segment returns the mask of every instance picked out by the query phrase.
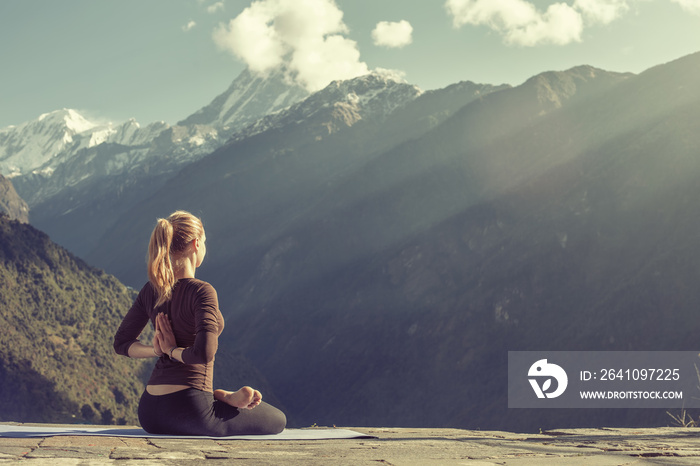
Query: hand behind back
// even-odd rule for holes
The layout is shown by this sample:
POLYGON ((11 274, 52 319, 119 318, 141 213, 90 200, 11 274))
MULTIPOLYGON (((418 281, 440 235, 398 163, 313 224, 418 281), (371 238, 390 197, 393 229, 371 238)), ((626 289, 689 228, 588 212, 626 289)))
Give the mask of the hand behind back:
POLYGON ((164 353, 169 352, 172 348, 177 347, 176 341, 169 318, 163 313, 158 313, 155 321, 156 325, 156 333, 154 337, 154 346, 157 352, 159 348, 164 353))

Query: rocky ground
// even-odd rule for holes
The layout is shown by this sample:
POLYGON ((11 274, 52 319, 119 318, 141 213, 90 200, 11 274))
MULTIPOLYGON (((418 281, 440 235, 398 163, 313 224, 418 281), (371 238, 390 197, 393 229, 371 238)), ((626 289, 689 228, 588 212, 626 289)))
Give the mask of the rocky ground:
POLYGON ((687 465, 700 464, 700 431, 696 428, 625 428, 568 429, 531 434, 453 429, 387 428, 349 428, 354 431, 377 437, 368 439, 281 441, 135 438, 84 436, 60 436, 40 438, 0 438, 0 463, 46 464, 55 466, 66 465, 118 464, 123 465, 188 465, 202 462, 228 464, 234 461, 244 464, 324 465, 328 464, 453 465, 640 465, 644 464, 687 465))

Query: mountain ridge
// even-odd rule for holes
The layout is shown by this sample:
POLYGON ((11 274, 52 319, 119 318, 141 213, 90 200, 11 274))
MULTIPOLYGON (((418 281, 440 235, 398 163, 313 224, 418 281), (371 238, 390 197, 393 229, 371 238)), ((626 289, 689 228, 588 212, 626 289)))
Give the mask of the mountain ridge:
POLYGON ((418 88, 388 73, 373 72, 366 75, 343 81, 334 81, 324 88, 314 93, 307 98, 286 108, 267 115, 233 136, 234 141, 247 138, 279 126, 284 126, 297 122, 308 121, 312 118, 319 118, 319 113, 329 110, 331 114, 321 116, 319 125, 326 129, 315 136, 319 138, 337 131, 342 127, 349 127, 362 119, 383 119, 399 108, 406 105, 424 92, 418 88))
MULTIPOLYGON (((50 233, 55 240, 82 256, 95 246, 100 235, 108 229, 113 217, 157 190, 167 178, 182 168, 207 155, 226 142, 227 134, 239 130, 259 116, 254 114, 240 115, 238 111, 254 104, 254 110, 266 113, 308 95, 306 91, 300 94, 279 75, 272 75, 266 80, 245 71, 232 84, 229 89, 196 114, 202 116, 213 106, 224 115, 231 113, 236 118, 209 121, 223 126, 192 124, 185 126, 170 126, 164 123, 153 124, 142 130, 133 119, 116 129, 91 125, 76 137, 77 142, 59 154, 54 154, 41 166, 32 169, 30 173, 13 177, 14 186, 32 208, 32 223, 50 233), (285 100, 270 91, 288 90, 285 100), (238 110, 228 113, 222 102, 238 110), (75 236, 75 229, 86 232, 84 237, 75 236), (109 210, 114 214, 107 217, 100 213, 109 210), (119 135, 130 136, 123 140, 119 135)), ((343 107, 358 117, 360 112, 363 117, 371 113, 356 105, 352 108, 343 107)), ((344 96, 330 96, 338 99, 344 96)))
MULTIPOLYGON (((379 111, 358 120, 337 114, 335 105, 328 104, 329 100, 323 99, 316 103, 314 96, 323 95, 323 91, 279 114, 275 114, 270 118, 282 118, 287 124, 268 127, 265 131, 240 140, 233 140, 168 181, 170 186, 187 185, 182 191, 165 186, 162 194, 155 193, 151 199, 139 206, 137 210, 151 209, 151 214, 129 214, 133 227, 145 232, 160 210, 148 205, 168 204, 161 209, 186 208, 194 212, 203 212, 203 205, 219 206, 220 211, 237 212, 241 223, 257 222, 269 215, 283 222, 293 222, 295 218, 303 218, 303 212, 313 209, 348 171, 356 170, 387 148, 425 132, 457 110, 464 104, 498 88, 492 86, 470 84, 443 91, 449 96, 450 105, 438 108, 433 103, 441 101, 441 92, 433 92, 418 96, 418 90, 413 86, 392 81, 389 85, 403 96, 404 104, 387 117, 383 106, 379 111), (313 110, 300 112, 311 117, 299 120, 295 109, 304 109, 310 103, 313 110), (190 189, 203 193, 194 197, 179 194, 190 189), (405 123, 400 126, 393 126, 394 118, 405 123), (329 125, 338 125, 335 130, 329 131, 329 125), (248 198, 255 199, 254 203, 246 202, 248 198)), ((216 216, 208 221, 211 241, 216 241, 217 232, 250 248, 262 238, 274 233, 275 229, 248 237, 242 237, 216 216)), ((140 271, 126 272, 107 258, 106 251, 94 250, 87 257, 95 263, 112 270, 128 282, 139 276, 140 271)), ((103 238, 101 242, 115 243, 114 237, 132 234, 124 231, 127 225, 120 225, 103 238)), ((331 84, 327 90, 344 104, 349 94, 339 89, 338 84, 331 84)), ((125 246, 118 256, 136 258, 133 247, 125 246)), ((374 93, 360 77, 352 81, 374 93)))
POLYGON ((220 128, 225 128, 229 135, 254 122, 254 120, 287 107, 307 97, 310 93, 304 88, 295 84, 286 75, 285 70, 278 70, 268 75, 257 75, 246 68, 232 83, 227 90, 215 97, 210 104, 202 108, 178 123, 179 126, 187 126, 195 124, 214 126, 220 128), (267 95, 275 95, 275 99, 263 99, 267 95))
POLYGON ((213 151, 227 140, 231 133, 239 130, 258 118, 288 105, 307 95, 278 74, 263 78, 244 70, 228 89, 211 103, 176 125, 155 122, 143 127, 133 119, 120 124, 99 124, 88 120, 73 109, 65 109, 43 114, 35 120, 0 129, 0 172, 14 179, 16 187, 32 206, 45 202, 61 192, 61 186, 71 186, 96 177, 97 173, 69 176, 73 171, 64 169, 60 180, 51 179, 55 172, 77 157, 92 159, 102 143, 118 145, 122 149, 110 156, 117 178, 124 160, 131 160, 127 171, 140 170, 140 164, 168 166, 162 173, 172 172, 182 165, 193 161, 213 151), (205 117, 213 108, 222 113, 212 118, 205 117), (282 99, 278 93, 287 94, 282 99))
POLYGON ((0 213, 6 214, 10 219, 19 221, 22 223, 29 223, 29 208, 25 201, 21 198, 20 198, 10 180, 0 174, 0 213))

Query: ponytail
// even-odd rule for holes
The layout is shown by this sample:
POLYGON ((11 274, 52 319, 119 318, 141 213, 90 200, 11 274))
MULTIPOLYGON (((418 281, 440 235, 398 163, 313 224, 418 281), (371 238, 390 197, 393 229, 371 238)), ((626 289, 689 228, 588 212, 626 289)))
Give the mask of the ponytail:
POLYGON ((171 299, 172 291, 176 281, 173 263, 184 252, 191 241, 203 237, 204 231, 201 220, 188 212, 176 211, 166 219, 158 219, 149 243, 147 269, 149 280, 156 292, 157 299, 155 307, 159 306, 171 299))

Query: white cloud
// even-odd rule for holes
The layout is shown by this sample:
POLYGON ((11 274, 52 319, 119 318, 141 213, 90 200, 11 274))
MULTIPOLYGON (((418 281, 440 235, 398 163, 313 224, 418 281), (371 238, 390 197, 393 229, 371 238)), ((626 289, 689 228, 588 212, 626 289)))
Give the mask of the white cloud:
POLYGON ((584 16, 588 22, 595 23, 609 24, 618 18, 629 10, 628 0, 576 0, 574 3, 574 8, 580 11, 584 16))
POLYGON ((274 27, 268 23, 270 15, 268 9, 263 2, 255 2, 227 25, 220 25, 215 29, 213 37, 215 42, 219 47, 232 53, 246 63, 252 71, 262 73, 281 65, 283 56, 286 52, 285 46, 278 38, 274 27))
POLYGON ((343 14, 333 0, 256 0, 227 24, 221 24, 214 30, 213 39, 218 46, 245 62, 252 72, 264 73, 285 65, 297 81, 312 91, 322 88, 334 79, 348 79, 368 73, 367 65, 361 61, 357 44, 343 35, 348 31, 342 19, 343 14))
POLYGON ((583 29, 583 22, 580 14, 566 4, 558 3, 549 6, 546 12, 542 14, 538 14, 529 22, 509 30, 505 37, 508 43, 526 46, 532 46, 549 43, 557 45, 564 45, 573 42, 580 42, 583 29))
POLYGON ((700 15, 700 0, 671 0, 672 2, 680 5, 682 9, 690 13, 700 15))
POLYGON ((224 9, 224 4, 221 0, 207 7, 207 12, 211 14, 217 13, 216 12, 224 9))
POLYGON ((549 6, 545 12, 539 12, 533 4, 525 0, 446 0, 445 7, 452 16, 454 27, 460 27, 466 24, 487 26, 503 35, 505 42, 513 45, 532 46, 547 43, 561 45, 580 41, 583 28, 583 22, 581 14, 572 7, 563 3, 556 3, 549 6))
MULTIPOLYGON (((533 46, 543 44, 565 45, 574 42, 580 42, 584 27, 599 24, 609 24, 629 11, 630 4, 640 0, 574 0, 571 5, 562 2, 550 3, 545 11, 538 10, 531 0, 446 0, 445 7, 452 18, 454 27, 458 28, 465 25, 484 25, 501 34, 505 43, 510 45, 533 46)), ((671 0, 689 11, 695 8, 700 14, 700 0, 671 0)))
POLYGON ((382 67, 378 67, 373 70, 373 72, 391 79, 395 81, 403 83, 407 83, 406 78, 406 74, 403 70, 380 68, 382 67))
POLYGON ((537 16, 536 8, 531 4, 522 0, 447 0, 445 6, 453 18, 453 26, 459 27, 465 24, 471 24, 475 25, 486 24, 495 29, 500 28, 504 29, 520 27, 534 21, 537 16))
POLYGON ((186 25, 182 26, 182 30, 186 32, 190 31, 191 30, 196 26, 196 22, 191 20, 186 25))
POLYGON ((383 46, 391 48, 398 48, 406 46, 412 42, 412 36, 413 28, 409 22, 405 20, 402 20, 398 22, 391 22, 383 21, 378 23, 371 34, 375 45, 379 46, 383 46))

